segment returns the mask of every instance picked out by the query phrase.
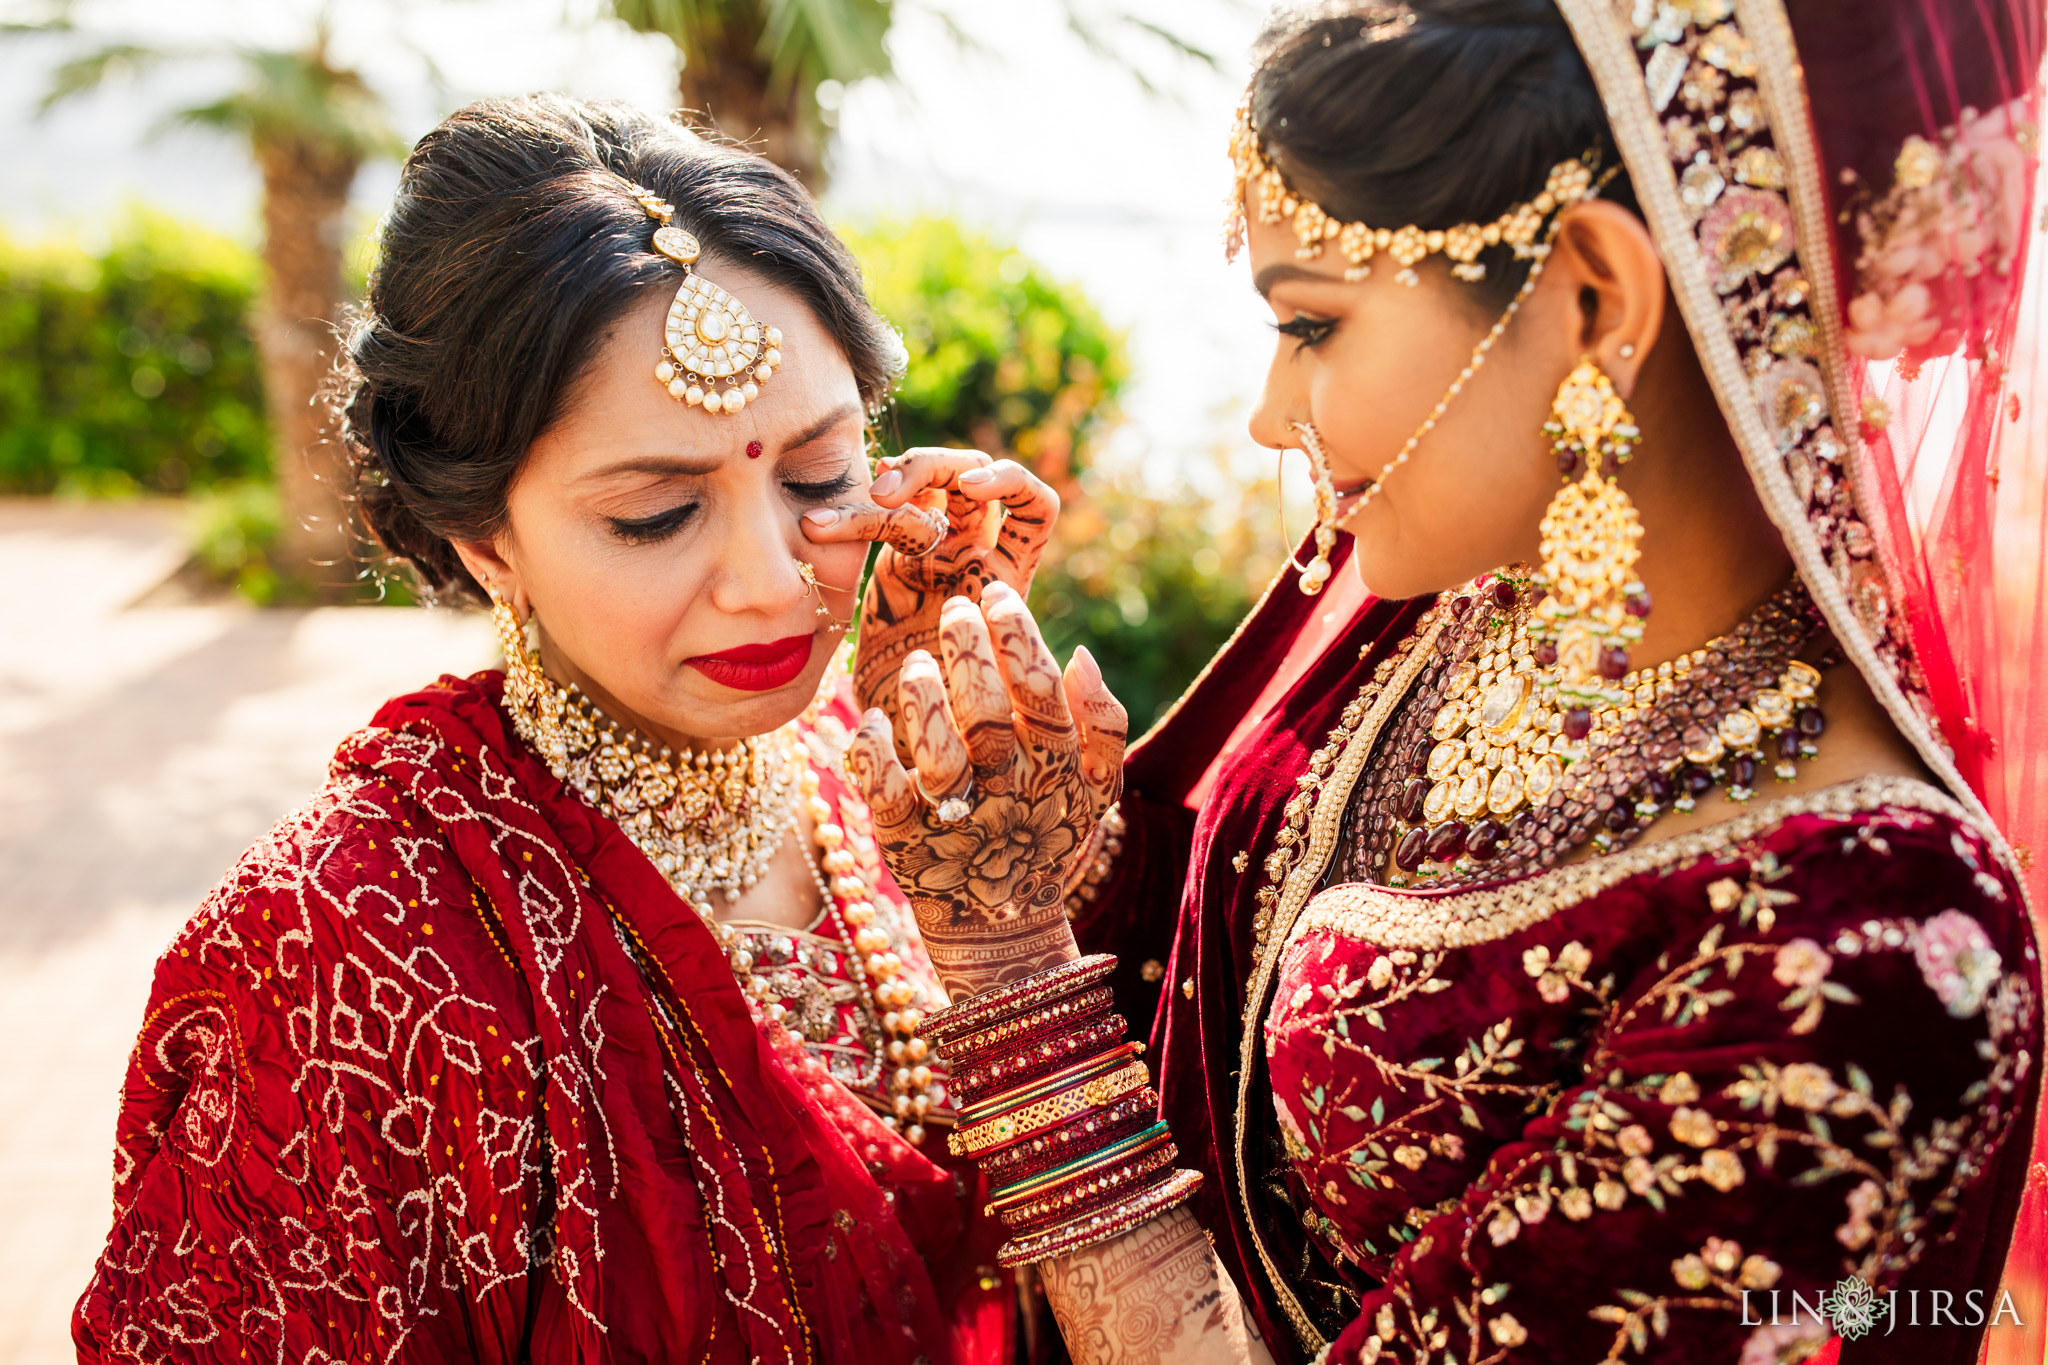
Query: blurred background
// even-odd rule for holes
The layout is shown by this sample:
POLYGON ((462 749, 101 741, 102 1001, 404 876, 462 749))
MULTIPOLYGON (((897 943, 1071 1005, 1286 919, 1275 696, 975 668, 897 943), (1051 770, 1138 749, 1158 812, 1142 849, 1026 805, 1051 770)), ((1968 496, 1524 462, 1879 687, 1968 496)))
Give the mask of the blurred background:
MULTIPOLYGON (((406 581, 358 555, 342 533, 318 391, 333 353, 332 325, 360 293, 404 150, 448 111, 477 96, 547 89, 697 111, 801 175, 862 258, 876 305, 904 333, 912 361, 881 443, 969 445, 1025 460, 1061 490, 1067 507, 1033 603, 1058 653, 1088 643, 1141 728, 1164 709, 1248 609, 1284 554, 1275 463, 1243 434, 1271 344, 1262 306, 1219 250, 1227 129, 1262 12, 1258 0, 189 0, 0 0, 0 584, 0 1038, 0 1364, 70 1360, 67 1319, 107 1227, 114 1105, 155 955, 237 854, 317 785, 334 744, 390 694, 496 662, 481 616, 416 606, 406 581)), ((1290 456, 1288 522, 1306 526, 1306 471, 1290 456)))

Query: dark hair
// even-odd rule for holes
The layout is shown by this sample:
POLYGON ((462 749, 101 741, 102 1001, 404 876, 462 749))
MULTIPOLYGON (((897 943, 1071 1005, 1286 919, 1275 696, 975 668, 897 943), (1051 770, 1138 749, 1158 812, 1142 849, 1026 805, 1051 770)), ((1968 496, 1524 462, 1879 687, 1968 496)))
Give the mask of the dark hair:
POLYGON ((628 181, 650 189, 676 207, 676 221, 699 238, 706 258, 729 261, 802 298, 842 348, 870 410, 886 400, 898 344, 867 301, 858 267, 795 179, 769 161, 623 104, 544 95, 474 102, 420 140, 403 168, 395 201, 383 221, 366 303, 352 325, 340 367, 341 432, 353 465, 358 508, 370 532, 387 551, 412 563, 429 595, 485 600, 449 542, 487 537, 501 528, 508 491, 529 446, 555 419, 609 326, 644 294, 675 289, 682 269, 651 250, 652 222, 628 192, 628 181))
MULTIPOLYGON (((1602 174, 1621 160, 1594 82, 1561 15, 1551 0, 1414 0, 1407 4, 1324 5, 1274 21, 1260 39, 1251 93, 1252 121, 1294 188, 1336 218, 1392 228, 1410 224, 1427 229, 1488 221, 1540 192, 1553 165, 1593 151, 1602 174)), ((1461 287, 1490 308, 1504 305, 1526 277, 1529 265, 1498 245, 1480 254, 1485 280, 1461 287)), ((1625 171, 1618 171, 1601 196, 1636 209, 1625 171)))

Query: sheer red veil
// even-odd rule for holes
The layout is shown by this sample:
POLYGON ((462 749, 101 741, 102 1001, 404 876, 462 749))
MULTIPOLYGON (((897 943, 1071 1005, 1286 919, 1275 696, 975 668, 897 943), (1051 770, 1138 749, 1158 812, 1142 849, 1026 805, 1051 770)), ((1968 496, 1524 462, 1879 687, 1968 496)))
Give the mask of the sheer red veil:
MULTIPOLYGON (((1845 651, 1932 771, 2000 832, 2041 916, 2048 908, 2048 803, 2041 788, 2048 733, 2048 638, 2042 621, 2048 561, 2048 357, 2044 355, 2044 218, 2040 158, 2044 0, 1559 0, 1598 85, 1684 318, 1763 500, 1845 651)), ((1991 1359, 2041 1361, 2048 1298, 2048 1149, 2040 1138, 2007 1276, 2028 1331, 1996 1334, 1991 1359)))

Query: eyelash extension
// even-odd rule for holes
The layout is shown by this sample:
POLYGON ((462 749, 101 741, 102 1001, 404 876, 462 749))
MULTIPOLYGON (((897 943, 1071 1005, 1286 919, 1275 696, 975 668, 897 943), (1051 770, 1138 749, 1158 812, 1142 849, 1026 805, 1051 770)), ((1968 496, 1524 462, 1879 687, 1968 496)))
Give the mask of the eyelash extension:
POLYGON ((613 532, 621 539, 634 544, 656 543, 668 539, 690 521, 698 510, 698 504, 686 503, 649 517, 634 519, 608 518, 613 532))
POLYGON ((814 482, 786 480, 783 486, 800 501, 826 502, 851 491, 855 483, 852 473, 849 469, 829 480, 814 482))
POLYGON ((1297 349, 1312 348, 1323 342, 1334 328, 1335 323, 1329 320, 1313 319, 1298 315, 1286 322, 1272 324, 1276 331, 1297 341, 1297 349))

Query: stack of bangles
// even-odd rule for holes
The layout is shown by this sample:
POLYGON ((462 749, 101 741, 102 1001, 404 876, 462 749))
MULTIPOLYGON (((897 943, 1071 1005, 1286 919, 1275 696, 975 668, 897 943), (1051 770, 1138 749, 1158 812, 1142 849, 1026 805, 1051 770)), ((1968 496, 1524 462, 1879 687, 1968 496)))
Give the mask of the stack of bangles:
POLYGON ((1166 1123, 1160 1121, 1140 1043, 1125 1041, 1126 1022, 1112 1010, 1111 990, 1101 984, 1115 967, 1114 956, 1100 955, 1074 961, 960 1002, 926 1018, 925 1031, 949 1061, 960 1121, 948 1138, 954 1154, 976 1156, 992 1187, 988 1212, 1001 1216, 1012 1236, 997 1255, 1001 1265, 1012 1267, 1068 1254, 1113 1239, 1190 1198, 1201 1180, 1200 1173, 1173 1168, 1179 1154, 1166 1123))

